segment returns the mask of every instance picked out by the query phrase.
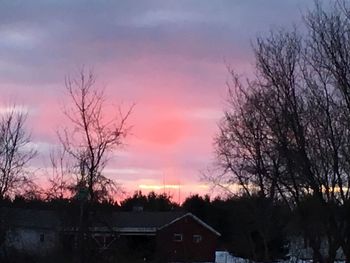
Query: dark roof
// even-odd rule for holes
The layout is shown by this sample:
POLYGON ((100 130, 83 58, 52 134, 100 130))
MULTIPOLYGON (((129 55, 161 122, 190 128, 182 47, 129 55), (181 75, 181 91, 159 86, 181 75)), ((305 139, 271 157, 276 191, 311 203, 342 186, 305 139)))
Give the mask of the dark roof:
POLYGON ((5 222, 11 226, 16 227, 42 228, 51 229, 59 227, 61 222, 59 215, 55 211, 47 210, 28 209, 14 208, 1 208, 1 216, 5 222))
POLYGON ((113 213, 112 219, 112 223, 113 227, 124 228, 158 228, 165 225, 182 216, 186 213, 182 212, 176 212, 120 212, 113 213))
POLYGON ((197 217, 191 213, 187 213, 185 214, 177 218, 176 218, 170 222, 160 227, 159 229, 161 229, 165 228, 174 223, 186 217, 190 217, 196 221, 198 223, 209 230, 210 231, 214 233, 215 235, 220 236, 221 236, 221 234, 213 228, 197 217))
MULTIPOLYGON (((105 226, 117 228, 159 228, 184 215, 184 212, 148 212, 117 212, 97 215, 91 223, 96 226, 105 226)), ((0 208, 0 214, 7 223, 12 226, 17 227, 48 228, 56 228, 65 225, 74 225, 78 222, 72 221, 71 223, 66 213, 63 217, 57 211, 50 210, 26 209, 22 208, 0 208)))
MULTIPOLYGON (((141 212, 118 212, 103 214, 96 214, 92 223, 93 227, 104 227, 116 229, 120 231, 139 231, 154 232, 158 229, 166 227, 187 216, 191 217, 199 223, 211 231, 220 236, 221 234, 201 220, 190 213, 176 211, 162 212, 149 212, 143 211, 141 212)), ((19 208, 0 208, 0 218, 13 227, 37 228, 56 229, 65 226, 67 227, 67 218, 62 216, 58 212, 51 210, 25 209, 19 208)), ((71 227, 76 226, 68 223, 71 227)))

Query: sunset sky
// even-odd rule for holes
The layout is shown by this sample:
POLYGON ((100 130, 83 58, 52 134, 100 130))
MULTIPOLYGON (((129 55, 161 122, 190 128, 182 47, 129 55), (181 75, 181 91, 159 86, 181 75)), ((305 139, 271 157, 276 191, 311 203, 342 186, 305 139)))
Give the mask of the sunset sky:
POLYGON ((64 93, 64 79, 66 75, 73 74, 83 66, 93 68, 97 76, 97 85, 105 86, 109 105, 121 105, 126 110, 132 103, 137 104, 128 123, 133 126, 132 133, 127 139, 123 148, 115 152, 105 172, 109 176, 118 180, 127 192, 131 193, 135 190, 166 192, 172 193, 176 201, 191 193, 206 193, 209 189, 200 179, 201 172, 211 166, 214 157, 212 143, 225 104, 226 82, 229 77, 226 68, 227 63, 243 74, 251 74, 254 61, 250 43, 256 36, 266 34, 272 29, 284 26, 300 25, 302 14, 313 1, 297 0, 190 0, 126 1, 38 0, 32 1, 0 0, 0 86, 2 109, 14 101, 29 111, 28 126, 32 133, 33 142, 40 154, 31 165, 38 170, 38 179, 44 181, 44 167, 48 165, 48 152, 57 142, 56 130, 67 122, 62 113, 62 106, 67 100, 64 93))

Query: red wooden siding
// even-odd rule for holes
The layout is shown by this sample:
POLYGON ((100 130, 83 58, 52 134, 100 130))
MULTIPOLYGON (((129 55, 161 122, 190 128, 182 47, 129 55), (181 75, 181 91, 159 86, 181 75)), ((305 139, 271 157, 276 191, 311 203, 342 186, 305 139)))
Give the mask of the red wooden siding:
POLYGON ((215 262, 215 253, 217 242, 217 235, 210 230, 199 223, 195 219, 190 216, 187 216, 158 231, 157 236, 157 257, 160 262, 215 262), (182 241, 176 240, 174 238, 174 234, 182 234, 182 241), (201 241, 197 243, 193 238, 194 235, 201 235, 201 241))

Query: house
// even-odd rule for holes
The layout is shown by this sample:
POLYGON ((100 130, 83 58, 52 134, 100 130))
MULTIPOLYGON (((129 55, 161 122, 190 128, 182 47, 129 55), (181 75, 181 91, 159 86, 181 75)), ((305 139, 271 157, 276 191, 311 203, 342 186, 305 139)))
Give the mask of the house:
POLYGON ((31 254, 39 254, 43 256, 49 255, 56 249, 59 242, 60 219, 58 215, 55 211, 48 211, 28 209, 1 209, 0 216, 2 223, 2 228, 6 231, 5 238, 6 247, 31 254))
MULTIPOLYGON (((214 262, 217 240, 220 234, 210 226, 192 214, 181 212, 147 212, 140 211, 136 212, 117 212, 94 215, 94 220, 90 221, 89 236, 96 250, 115 252, 138 258, 148 262, 214 262)), ((7 216, 9 225, 7 233, 6 245, 19 250, 42 255, 48 255, 56 250, 69 248, 72 252, 77 247, 78 229, 74 221, 67 220, 66 215, 61 215, 54 211, 23 209, 12 209, 7 216)))

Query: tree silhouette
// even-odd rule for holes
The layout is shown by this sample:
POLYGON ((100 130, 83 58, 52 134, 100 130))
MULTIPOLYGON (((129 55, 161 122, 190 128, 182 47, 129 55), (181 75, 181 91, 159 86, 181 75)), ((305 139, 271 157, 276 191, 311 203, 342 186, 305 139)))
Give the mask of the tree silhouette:
POLYGON ((116 189, 114 182, 102 174, 108 160, 108 155, 114 150, 122 145, 123 140, 128 133, 130 127, 125 124, 132 110, 132 106, 124 115, 120 109, 117 109, 117 116, 108 119, 109 114, 105 111, 106 102, 106 98, 104 94, 104 89, 96 85, 96 79, 92 71, 86 73, 83 69, 77 78, 67 77, 65 84, 68 97, 71 103, 66 106, 64 112, 71 125, 67 127, 59 132, 59 137, 64 149, 74 160, 75 173, 77 177, 77 185, 87 187, 88 199, 92 202, 105 198, 112 191, 116 189))
POLYGON ((15 105, 14 105, 0 116, 0 199, 7 197, 12 197, 16 194, 23 193, 24 188, 32 184, 30 178, 28 177, 29 173, 26 166, 28 165, 29 161, 35 157, 36 151, 30 147, 31 139, 29 134, 25 129, 25 123, 28 115, 15 105))
POLYGON ((349 261, 349 221, 345 216, 350 195, 349 143, 350 121, 349 101, 350 81, 350 59, 348 46, 350 42, 350 17, 346 3, 341 1, 336 3, 330 11, 323 10, 320 4, 316 3, 316 8, 305 16, 306 34, 298 33, 297 29, 290 31, 285 30, 273 31, 269 36, 257 38, 254 45, 254 52, 256 61, 255 70, 256 76, 243 83, 231 69, 232 80, 228 95, 229 106, 219 126, 220 131, 215 140, 217 159, 222 172, 214 181, 226 186, 233 183, 240 185, 246 195, 251 196, 257 195, 262 198, 273 201, 284 200, 292 210, 297 212, 303 222, 300 226, 314 253, 314 262, 334 262, 337 250, 341 248, 349 261), (318 231, 310 231, 310 219, 316 211, 324 217, 319 222, 318 231), (305 209, 305 202, 313 205, 319 209, 305 209), (325 244, 327 249, 320 249, 325 244))

